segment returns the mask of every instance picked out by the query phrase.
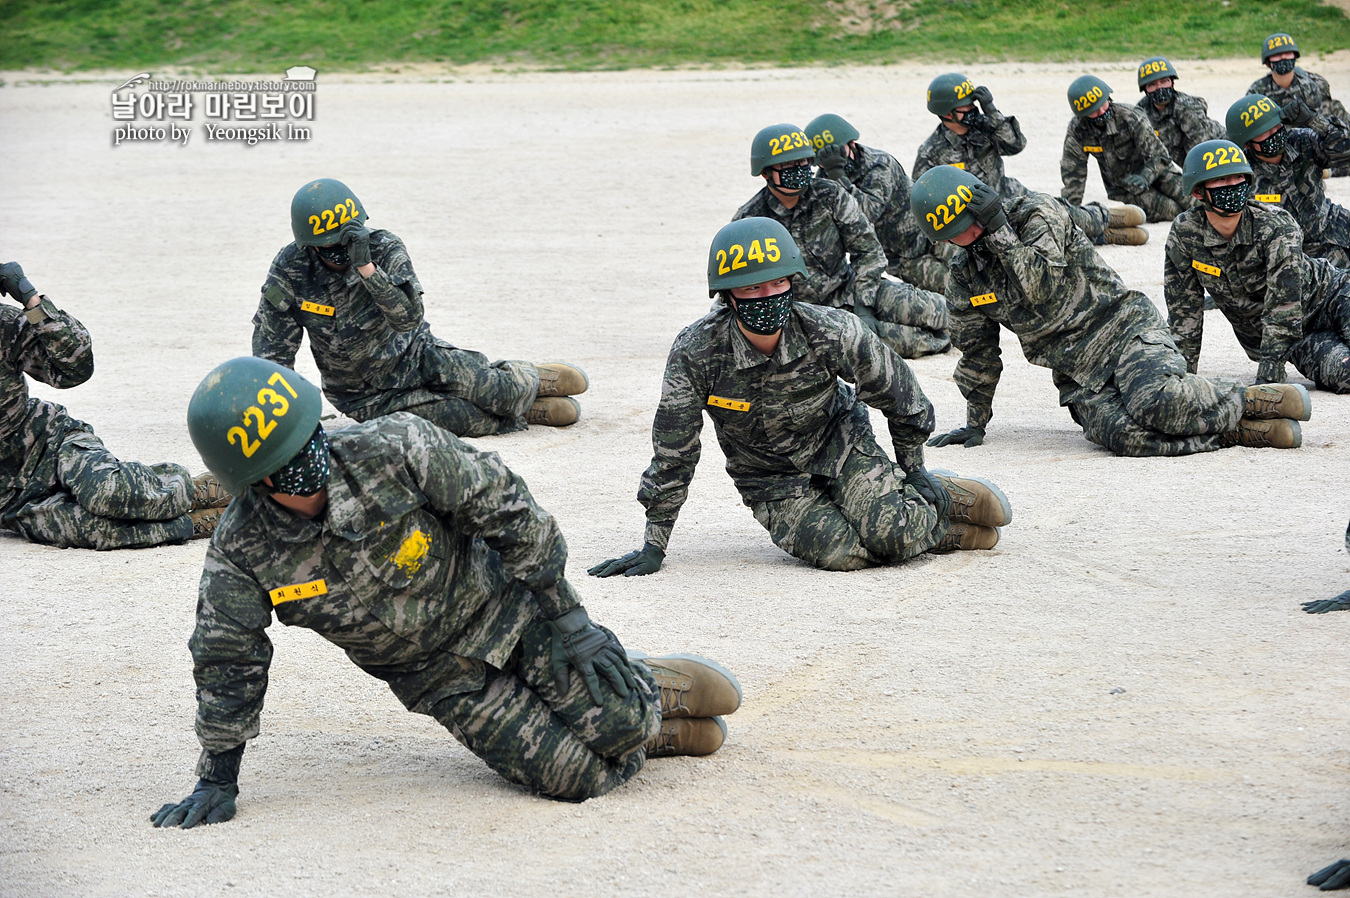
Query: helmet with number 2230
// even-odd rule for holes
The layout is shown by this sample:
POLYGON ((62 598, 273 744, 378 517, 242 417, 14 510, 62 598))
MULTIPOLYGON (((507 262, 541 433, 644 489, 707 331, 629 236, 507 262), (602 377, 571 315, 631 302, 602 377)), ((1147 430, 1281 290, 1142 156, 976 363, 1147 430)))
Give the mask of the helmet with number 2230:
POLYGON ((914 182, 911 197, 911 210, 920 229, 932 241, 946 241, 958 236, 975 223, 974 214, 969 208, 973 188, 984 183, 979 178, 963 170, 950 165, 940 165, 928 170, 914 182))
POLYGON ((363 224, 367 216, 363 206, 346 185, 337 180, 324 178, 309 182, 295 194, 291 206, 291 219, 293 234, 297 243, 310 246, 326 246, 338 243, 337 230, 351 219, 363 224))
POLYGON ((755 285, 795 274, 805 277, 807 273, 800 251, 793 237, 781 223, 769 218, 749 217, 725 225, 717 232, 710 246, 708 261, 708 276, 709 296, 715 296, 719 291, 755 285))

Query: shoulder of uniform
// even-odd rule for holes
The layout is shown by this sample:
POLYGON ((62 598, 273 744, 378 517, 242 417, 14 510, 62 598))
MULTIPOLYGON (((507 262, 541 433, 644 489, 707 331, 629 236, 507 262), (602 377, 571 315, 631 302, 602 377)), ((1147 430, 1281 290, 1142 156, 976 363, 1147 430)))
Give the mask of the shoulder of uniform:
POLYGON ((396 412, 361 423, 339 428, 328 433, 331 452, 337 457, 346 461, 374 458, 384 455, 402 455, 410 434, 421 429, 421 425, 436 426, 408 412, 396 412))
POLYGON ((763 187, 749 200, 739 207, 731 220, 736 221, 747 217, 766 216, 768 191, 767 187, 763 187))
POLYGON ((1282 233, 1286 235, 1300 235, 1301 240, 1302 230, 1289 211, 1279 205, 1265 203, 1253 200, 1249 202, 1248 209, 1253 213, 1253 226, 1262 230, 1282 233))
POLYGON ((1248 94, 1264 94, 1274 86, 1273 77, 1269 74, 1253 82, 1248 88, 1248 94))
POLYGON ((395 234, 389 231, 380 229, 372 229, 369 234, 369 241, 374 246, 403 247, 403 241, 395 234))
POLYGON ((251 486, 246 486, 230 503, 223 513, 211 538, 213 543, 226 550, 246 530, 256 511, 256 503, 261 501, 261 497, 254 493, 251 486))
POLYGON ((677 335, 672 343, 671 352, 693 350, 716 341, 717 336, 725 333, 727 327, 734 317, 730 306, 724 302, 719 301, 718 306, 699 319, 684 327, 677 335))
POLYGON ((1173 221, 1167 239, 1167 245, 1179 244, 1183 240, 1192 240, 1198 238, 1208 224, 1202 208, 1188 208, 1179 214, 1173 221))

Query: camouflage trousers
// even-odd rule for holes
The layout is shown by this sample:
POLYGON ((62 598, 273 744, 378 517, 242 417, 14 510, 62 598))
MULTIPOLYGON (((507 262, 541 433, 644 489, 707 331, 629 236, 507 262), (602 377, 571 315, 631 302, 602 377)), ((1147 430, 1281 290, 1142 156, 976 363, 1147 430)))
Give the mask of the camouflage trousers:
POLYGON ((1350 296, 1338 295, 1330 298, 1304 325, 1305 336, 1292 349, 1289 360, 1297 370, 1312 380, 1318 388, 1337 393, 1350 393, 1350 296))
POLYGON ((1061 404, 1067 405, 1088 440, 1123 456, 1177 456, 1216 450, 1232 444, 1231 433, 1236 430, 1244 408, 1244 387, 1187 373, 1186 363, 1166 328, 1146 330, 1129 341, 1116 364, 1113 377, 1100 392, 1091 392, 1056 371, 1054 379, 1060 390, 1061 404))
POLYGON ((32 541, 56 546, 99 549, 141 548, 185 541, 193 535, 193 524, 187 514, 195 491, 189 470, 173 463, 146 465, 118 460, 91 431, 74 431, 66 435, 58 451, 57 466, 58 491, 7 516, 6 524, 32 541))
POLYGON ((1152 184, 1149 189, 1140 194, 1131 194, 1113 185, 1107 187, 1108 197, 1114 201, 1136 205, 1143 209, 1149 222, 1158 222, 1171 221, 1190 205, 1190 199, 1184 192, 1180 173, 1169 170, 1160 175, 1152 184))
POLYGON ((856 570, 877 565, 902 562, 934 547, 946 533, 946 522, 939 522, 937 511, 914 488, 903 483, 905 472, 890 460, 871 437, 852 448, 838 477, 813 477, 807 495, 752 503, 752 513, 778 547, 818 568, 836 571, 856 570))
POLYGON ((560 691, 552 672, 552 635, 547 622, 538 619, 528 626, 502 671, 489 666, 483 689, 442 698, 430 712, 453 736, 504 778, 550 798, 578 802, 607 793, 638 773, 646 760, 645 744, 660 732, 660 692, 649 669, 639 661, 631 663, 637 687, 623 698, 601 677, 602 705, 595 705, 580 675, 569 667, 569 689, 560 691))
POLYGON ((1094 242, 1104 234, 1110 222, 1110 213, 1107 207, 1098 202, 1093 202, 1082 205, 1076 205, 1061 197, 1056 197, 1072 221, 1081 230, 1094 242))
POLYGON ((936 254, 932 252, 912 258, 902 258, 892 261, 887 269, 888 273, 922 290, 945 294, 948 268, 945 262, 936 254))
POLYGON ((482 353, 458 348, 437 339, 422 352, 423 389, 391 396, 351 416, 360 422, 396 411, 411 412, 458 436, 475 437, 526 429, 525 415, 535 400, 539 385, 538 370, 530 363, 519 361, 489 361, 482 353), (435 398, 428 400, 428 390, 435 398))
POLYGON ((875 296, 873 308, 878 322, 876 333, 888 346, 903 358, 916 358, 928 354, 945 352, 950 346, 947 305, 944 294, 927 291, 905 282, 883 277, 875 296))

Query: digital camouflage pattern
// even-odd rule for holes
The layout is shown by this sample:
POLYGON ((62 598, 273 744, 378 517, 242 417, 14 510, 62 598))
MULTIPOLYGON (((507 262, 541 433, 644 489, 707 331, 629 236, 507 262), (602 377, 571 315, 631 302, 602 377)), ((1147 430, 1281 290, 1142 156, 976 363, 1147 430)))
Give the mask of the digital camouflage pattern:
POLYGON ((1108 197, 1113 200, 1141 206, 1150 222, 1169 221, 1190 202, 1184 196, 1180 174, 1173 165, 1167 149, 1155 134, 1147 116, 1139 108, 1112 101, 1112 118, 1101 129, 1086 118, 1072 118, 1068 125, 1061 162, 1062 196, 1073 205, 1082 204, 1087 178, 1087 159, 1091 156, 1096 159, 1108 197), (1141 193, 1132 193, 1122 180, 1129 175, 1140 175, 1152 186, 1141 193))
POLYGON ((895 351, 909 358, 948 348, 946 306, 942 296, 906 283, 882 278, 888 259, 866 214, 844 185, 826 178, 814 178, 791 210, 787 208, 765 187, 737 211, 732 221, 754 216, 776 219, 790 232, 801 251, 808 277, 793 279, 794 298, 798 301, 850 310, 870 309, 880 323, 878 335, 895 351))
POLYGON ((1207 292, 1228 321, 1247 356, 1269 370, 1290 362, 1322 388, 1342 392, 1350 390, 1350 274, 1323 259, 1308 259, 1301 250, 1302 231, 1286 210, 1251 201, 1243 213, 1231 242, 1223 238, 1209 223, 1202 209, 1189 210, 1174 221, 1165 250, 1164 287, 1171 328, 1190 371, 1197 370, 1203 332, 1203 299, 1207 292))
POLYGON ((1279 162, 1266 162, 1246 147, 1245 151, 1255 179, 1254 194, 1264 202, 1277 204, 1290 214, 1303 231, 1303 253, 1308 256, 1327 259, 1338 267, 1350 267, 1350 210, 1327 199, 1321 174, 1323 169, 1350 164, 1350 129, 1343 120, 1329 117, 1318 113, 1307 128, 1286 127, 1286 148, 1279 162))
POLYGON ((1004 203, 1009 226, 984 236, 975 244, 954 253, 947 296, 952 315, 954 342, 962 352, 953 377, 967 401, 967 424, 984 428, 992 417, 994 396, 1001 373, 1000 325, 1016 333, 1027 361, 1053 370, 1062 405, 1068 406, 1089 440, 1123 455, 1176 455, 1221 448, 1224 435, 1235 429, 1243 407, 1241 389, 1188 374, 1154 304, 1140 292, 1127 289, 1117 273, 1102 261, 1091 243, 1053 197, 1035 193, 1004 203))
POLYGON ((148 466, 120 461, 106 449, 87 423, 72 418, 63 406, 28 396, 25 374, 56 388, 72 388, 90 379, 94 366, 91 337, 83 325, 44 296, 39 307, 28 312, 8 304, 0 305, 0 525, 36 542, 63 547, 106 549, 144 547, 183 541, 192 535, 192 522, 187 515, 194 490, 189 471, 177 465, 148 466))
POLYGON ((190 641, 198 695, 196 731, 205 753, 222 753, 257 735, 273 649, 265 631, 274 619, 313 630, 345 651, 356 666, 385 682, 409 710, 434 716, 504 776, 555 797, 579 799, 602 793, 636 772, 642 765, 641 745, 658 731, 660 707, 649 672, 634 666, 642 685, 625 700, 605 686, 606 704, 593 708, 581 677, 573 673, 566 696, 551 684, 549 633, 544 621, 577 606, 578 600, 564 576, 567 548, 554 518, 536 504, 525 484, 495 454, 478 451, 416 416, 398 413, 330 433, 333 470, 325 512, 313 520, 301 519, 252 489, 235 498, 225 513, 208 549, 200 586, 196 628, 190 641))
POLYGON ((408 410, 460 436, 478 436, 524 429, 524 416, 538 393, 538 373, 529 363, 502 361, 489 364, 481 353, 460 349, 434 337, 423 317, 422 291, 403 243, 389 231, 372 230, 369 239, 375 274, 364 280, 353 265, 341 273, 324 266, 313 248, 288 243, 274 258, 254 320, 253 354, 291 368, 305 332, 321 375, 323 391, 336 408, 360 422, 398 410, 408 410))
POLYGON ((923 465, 923 444, 933 427, 933 409, 907 365, 853 316, 837 310, 796 302, 775 351, 768 357, 753 347, 735 325, 733 311, 720 299, 713 311, 678 334, 670 352, 652 432, 654 456, 641 481, 638 498, 646 510, 645 542, 665 550, 699 460, 704 412, 712 419, 728 472, 742 498, 782 548, 813 563, 831 561, 858 566, 896 560, 934 545, 944 533, 935 531, 936 517, 910 487, 903 490, 903 503, 896 499, 893 480, 923 465), (899 473, 875 443, 868 415, 868 404, 886 415, 899 473), (827 497, 835 511, 825 527, 820 515, 774 503, 827 497), (762 518, 761 505, 771 510, 762 518))
POLYGON ((1209 117, 1206 99, 1176 91, 1172 101, 1160 111, 1152 102, 1147 93, 1137 103, 1138 108, 1144 112, 1157 136, 1167 150, 1172 161, 1179 166, 1183 165, 1187 154, 1194 146, 1207 140, 1228 138, 1223 125, 1209 117))
MULTIPOLYGON (((1282 107, 1297 98, 1303 101, 1311 110, 1349 122, 1350 116, 1341 102, 1333 98, 1328 81, 1324 76, 1306 71, 1296 65, 1289 88, 1281 88, 1274 80, 1273 74, 1269 73, 1249 86, 1247 93, 1264 95, 1282 107)), ((1339 162, 1331 168, 1333 176, 1350 176, 1350 164, 1339 162)))

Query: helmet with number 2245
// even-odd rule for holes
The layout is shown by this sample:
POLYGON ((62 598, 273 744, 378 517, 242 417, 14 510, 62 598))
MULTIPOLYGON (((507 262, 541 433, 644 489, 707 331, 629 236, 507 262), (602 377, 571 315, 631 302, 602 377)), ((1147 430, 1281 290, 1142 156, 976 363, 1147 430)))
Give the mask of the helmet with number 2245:
POLYGON ((710 246, 708 261, 708 276, 709 296, 715 296, 719 291, 755 285, 795 274, 805 277, 807 273, 800 251, 792 235, 781 223, 769 218, 749 217, 728 223, 718 231, 710 246))
POLYGON ((367 217, 363 206, 347 186, 343 183, 334 179, 322 178, 308 183, 295 194, 291 206, 291 221, 294 238, 298 244, 312 246, 326 246, 338 243, 337 230, 352 219, 363 224, 367 217))

